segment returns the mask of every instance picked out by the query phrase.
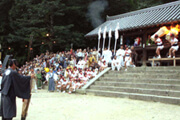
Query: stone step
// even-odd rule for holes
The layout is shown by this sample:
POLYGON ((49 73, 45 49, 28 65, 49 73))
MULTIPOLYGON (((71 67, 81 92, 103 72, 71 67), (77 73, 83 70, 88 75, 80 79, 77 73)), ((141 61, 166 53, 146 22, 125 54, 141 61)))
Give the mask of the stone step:
POLYGON ((134 88, 124 87, 120 87, 104 86, 94 86, 93 89, 90 90, 108 91, 112 91, 121 92, 133 93, 148 94, 154 95, 167 96, 176 97, 180 97, 180 91, 168 90, 160 90, 154 89, 138 88, 134 88))
MULTIPOLYGON (((156 68, 141 68, 135 67, 137 68, 127 68, 127 72, 130 71, 168 71, 173 72, 171 71, 179 72, 180 70, 180 68, 174 68, 176 69, 170 68, 158 68, 160 69, 156 68)), ((125 68, 121 68, 121 69, 119 72, 123 71, 122 72, 126 71, 125 70, 125 68)), ((110 72, 112 71, 111 69, 110 72)), ((117 71, 118 72, 117 70, 114 71, 117 71)))
POLYGON ((98 79, 101 81, 108 82, 124 82, 139 83, 153 83, 168 84, 179 84, 180 86, 180 79, 163 79, 159 78, 155 79, 138 79, 124 78, 125 79, 118 78, 114 79, 110 77, 106 77, 98 79))
POLYGON ((173 76, 178 76, 179 73, 174 72, 170 73, 163 72, 159 73, 155 72, 121 72, 123 73, 119 72, 119 73, 114 72, 110 72, 106 75, 148 75, 159 76, 159 75, 163 76, 161 75, 170 76, 168 75, 173 76))
POLYGON ((175 97, 161 96, 154 95, 142 94, 133 93, 119 92, 106 91, 92 90, 88 90, 88 93, 93 93, 95 95, 99 96, 114 97, 128 98, 138 100, 151 101, 164 103, 173 104, 180 105, 180 98, 175 97))
POLYGON ((96 84, 89 87, 93 89, 94 86, 110 86, 114 87, 112 86, 117 87, 127 87, 136 88, 140 88, 155 89, 159 89, 174 90, 180 90, 180 85, 163 84, 158 84, 142 83, 137 83, 121 82, 104 82, 98 81, 94 83, 96 84))
POLYGON ((115 71, 117 70, 113 71, 112 70, 107 73, 110 73, 118 74, 121 73, 119 74, 126 73, 156 73, 160 74, 163 73, 161 74, 168 73, 174 73, 175 74, 180 73, 180 70, 132 70, 124 71, 126 70, 115 71))
MULTIPOLYGON (((159 66, 155 67, 128 67, 128 69, 133 69, 146 70, 164 70, 162 69, 166 70, 164 69, 170 70, 168 69, 172 70, 176 70, 180 69, 180 66, 175 66, 177 67, 171 66, 159 66)), ((124 67, 123 68, 124 70, 124 67)))
POLYGON ((177 79, 180 77, 177 75, 171 75, 165 74, 161 75, 163 74, 156 75, 152 74, 153 75, 147 74, 105 74, 104 77, 120 78, 138 78, 136 79, 143 78, 158 78, 173 79, 177 79))

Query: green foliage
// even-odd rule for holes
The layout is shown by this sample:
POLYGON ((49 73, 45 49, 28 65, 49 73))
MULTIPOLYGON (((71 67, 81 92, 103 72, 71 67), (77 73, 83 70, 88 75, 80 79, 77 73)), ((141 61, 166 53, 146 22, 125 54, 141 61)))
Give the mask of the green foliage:
MULTIPOLYGON (((87 16, 88 7, 91 2, 94 2, 94 0, 34 0, 0 0, 0 42, 3 48, 3 55, 9 54, 13 54, 16 59, 18 59, 20 63, 24 63, 27 60, 28 52, 30 55, 29 46, 33 48, 33 53, 31 52, 32 59, 34 55, 39 54, 48 50, 55 52, 58 51, 70 50, 70 44, 73 44, 74 49, 78 48, 93 47, 96 43, 92 41, 84 39, 84 35, 93 29, 93 28, 87 16), (48 32, 49 36, 46 36, 48 32), (32 44, 30 43, 32 39, 32 44), (9 50, 8 48, 12 48, 9 50)), ((168 2, 174 1, 176 0, 107 0, 109 4, 107 9, 101 14, 105 21, 106 15, 115 15, 156 5, 168 2)))

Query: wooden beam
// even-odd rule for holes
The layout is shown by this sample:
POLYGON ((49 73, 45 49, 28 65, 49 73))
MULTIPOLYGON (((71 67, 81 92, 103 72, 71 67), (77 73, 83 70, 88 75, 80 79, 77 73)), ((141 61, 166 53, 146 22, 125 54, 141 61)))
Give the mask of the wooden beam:
POLYGON ((145 31, 143 35, 142 39, 143 53, 143 66, 146 66, 147 52, 146 47, 145 49, 147 37, 147 31, 145 31))

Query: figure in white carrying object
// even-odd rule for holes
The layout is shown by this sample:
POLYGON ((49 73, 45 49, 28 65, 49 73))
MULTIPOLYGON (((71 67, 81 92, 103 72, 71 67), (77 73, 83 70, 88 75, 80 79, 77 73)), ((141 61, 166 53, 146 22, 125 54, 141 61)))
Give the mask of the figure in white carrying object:
POLYGON ((168 58, 171 58, 171 54, 173 53, 173 58, 175 58, 175 52, 178 51, 179 47, 178 43, 178 39, 176 38, 174 34, 172 34, 170 35, 171 41, 170 39, 171 47, 169 50, 169 54, 168 58))
POLYGON ((160 52, 164 47, 162 40, 160 39, 158 35, 155 35, 155 39, 154 40, 157 45, 156 53, 158 57, 156 58, 161 58, 160 52))

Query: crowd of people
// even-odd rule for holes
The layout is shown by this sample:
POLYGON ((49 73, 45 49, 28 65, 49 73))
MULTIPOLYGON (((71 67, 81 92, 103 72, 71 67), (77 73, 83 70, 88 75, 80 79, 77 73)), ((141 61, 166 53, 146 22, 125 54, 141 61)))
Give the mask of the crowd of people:
MULTIPOLYGON (((88 83, 90 79, 94 78, 97 74, 105 69, 105 68, 110 67, 114 70, 116 69, 119 71, 124 67, 126 72, 128 66, 135 67, 137 60, 137 55, 138 57, 133 45, 130 49, 130 46, 126 46, 121 45, 119 49, 115 51, 104 48, 101 53, 97 51, 96 48, 88 50, 87 49, 81 50, 83 49, 78 49, 75 51, 72 49, 68 51, 64 51, 55 53, 50 53, 49 51, 45 51, 47 52, 40 55, 36 55, 36 56, 32 61, 28 62, 26 62, 23 66, 18 69, 18 73, 25 76, 29 75, 31 76, 35 76, 31 79, 33 79, 32 88, 32 92, 37 92, 38 89, 43 89, 44 85, 48 85, 48 91, 52 92, 56 90, 59 92, 63 92, 64 94, 67 90, 70 94, 71 93, 77 89, 79 89, 88 83)), ((178 49, 179 47, 177 43, 178 41, 172 34, 171 37, 171 41, 170 41, 172 46, 169 51, 169 57, 171 57, 171 52, 173 52, 173 57, 175 57, 175 53, 178 49)), ((158 56, 158 58, 161 58, 160 53, 160 49, 161 51, 164 47, 162 43, 162 41, 156 34, 155 39, 155 43, 157 43, 157 48, 156 52, 158 56)), ((0 65, 2 64, 1 62, 0 65)))
POLYGON ((116 67, 118 71, 124 66, 125 68, 128 66, 132 65, 133 67, 135 66, 132 61, 131 54, 132 51, 127 46, 125 50, 124 50, 122 45, 119 50, 117 50, 114 54, 114 52, 105 48, 101 55, 95 48, 93 49, 87 50, 77 49, 75 52, 72 48, 70 51, 66 51, 54 53, 47 52, 40 55, 37 55, 32 61, 28 62, 26 62, 23 66, 18 69, 18 73, 25 76, 27 75, 34 76, 32 79, 33 79, 32 88, 32 92, 37 92, 38 89, 42 89, 45 85, 48 85, 48 91, 52 92, 56 90, 59 92, 63 92, 64 94, 67 90, 69 94, 70 93, 82 87, 88 83, 90 79, 95 78, 98 73, 102 71, 106 68, 111 66, 114 71, 116 67))

